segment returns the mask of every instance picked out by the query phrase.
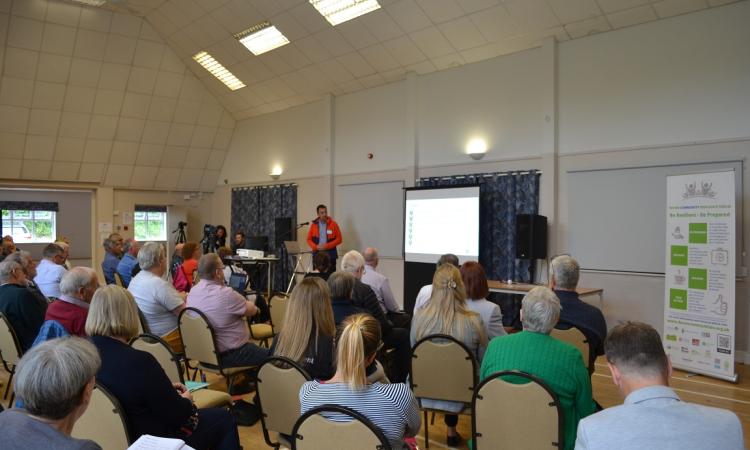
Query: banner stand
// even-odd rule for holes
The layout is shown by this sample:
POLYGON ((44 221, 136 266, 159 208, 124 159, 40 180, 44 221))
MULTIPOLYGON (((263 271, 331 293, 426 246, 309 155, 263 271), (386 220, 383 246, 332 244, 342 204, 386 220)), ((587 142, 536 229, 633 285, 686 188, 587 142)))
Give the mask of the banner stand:
POLYGON ((735 371, 735 312, 736 224, 735 175, 734 170, 727 171, 667 176, 665 298, 665 306, 663 339, 665 350, 674 368, 735 382, 739 379, 735 371))

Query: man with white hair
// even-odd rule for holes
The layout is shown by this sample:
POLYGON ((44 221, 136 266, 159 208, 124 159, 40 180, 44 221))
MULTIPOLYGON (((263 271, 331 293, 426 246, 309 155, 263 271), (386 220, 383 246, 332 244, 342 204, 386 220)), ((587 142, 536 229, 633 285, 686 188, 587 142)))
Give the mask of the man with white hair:
POLYGON ((137 255, 140 247, 137 241, 132 238, 128 238, 125 242, 123 246, 124 255, 118 264, 116 271, 122 279, 125 288, 127 288, 132 278, 132 274, 133 270, 138 263, 137 260, 137 255))
POLYGON ((411 316, 403 312, 397 302, 390 287, 389 281, 387 277, 376 270, 379 263, 379 254, 377 248, 371 247, 367 247, 364 253, 365 268, 361 280, 365 284, 371 287, 377 298, 381 308, 391 322, 396 326, 405 328, 409 328, 411 320, 411 316))
POLYGON ((37 275, 36 269, 37 265, 28 251, 20 250, 8 256, 4 261, 13 261, 21 265, 23 271, 26 276, 27 287, 42 305, 47 305, 49 302, 48 298, 44 295, 33 280, 37 275))
POLYGON ((101 450, 101 446, 90 440, 75 439, 70 436, 76 422, 85 412, 90 402, 95 383, 95 376, 101 365, 99 354, 93 344, 81 338, 67 337, 49 341, 36 346, 23 356, 17 366, 15 382, 15 391, 19 398, 23 400, 24 407, 7 410, 0 414, 0 441, 4 450, 52 449, 71 450, 101 450))
POLYGON ((85 267, 74 267, 63 276, 60 285, 61 295, 48 306, 44 320, 54 320, 60 323, 70 335, 85 337, 85 324, 88 314, 89 305, 96 290, 99 286, 97 273, 92 269, 85 267))
POLYGON ((561 329, 578 328, 587 338, 591 351, 589 357, 591 361, 584 361, 588 366, 593 367, 593 363, 597 357, 605 354, 603 345, 607 330, 606 321, 601 311, 596 307, 582 301, 576 292, 580 271, 577 261, 569 255, 561 255, 556 257, 551 261, 549 271, 550 287, 559 299, 562 307, 560 318, 556 328, 561 329))
POLYGON ((580 421, 577 434, 576 450, 634 450, 649 449, 670 450, 700 450, 707 449, 740 450, 745 448, 741 423, 735 414, 727 410, 694 404, 682 401, 676 392, 667 386, 672 370, 671 364, 664 350, 661 338, 654 328, 644 323, 629 322, 617 326, 611 330, 605 341, 607 364, 612 375, 612 380, 625 398, 624 404, 609 408, 580 421))
POLYGON ((48 298, 53 299, 59 297, 60 293, 59 285, 62 278, 66 271, 63 265, 65 261, 65 250, 58 244, 51 243, 46 246, 43 251, 43 257, 36 269, 37 273, 34 281, 44 295, 48 298))
POLYGON ((4 314, 14 329, 23 352, 29 349, 37 335, 43 322, 47 305, 38 301, 31 291, 27 287, 27 279, 21 265, 13 261, 2 261, 0 265, 0 313, 4 314))
POLYGON ((167 342, 175 353, 182 353, 183 349, 178 327, 178 316, 185 307, 185 293, 180 293, 167 281, 162 278, 167 270, 166 252, 163 245, 153 242, 146 242, 138 252, 138 262, 141 270, 131 281, 128 287, 145 319, 151 332, 159 336, 167 342))
POLYGON ((352 273, 356 277, 352 297, 352 304, 364 310, 375 318, 380 323, 384 346, 387 350, 393 347, 395 364, 390 375, 391 381, 398 382, 405 382, 410 362, 410 350, 409 333, 407 329, 394 326, 384 313, 372 288, 361 281, 365 268, 365 258, 358 252, 353 250, 346 253, 341 260, 341 271, 352 273))
MULTIPOLYGON (((563 414, 564 432, 564 450, 573 450, 578 423, 580 419, 594 413, 595 407, 589 375, 579 350, 570 344, 558 340, 548 335, 559 320, 561 307, 560 302, 551 289, 542 286, 533 288, 523 299, 520 315, 524 328, 522 332, 493 339, 488 346, 482 361, 480 376, 482 380, 497 372, 507 370, 516 370, 530 374, 542 380, 558 397, 563 414)), ((503 378, 512 383, 525 383, 525 379, 511 377, 503 378)))

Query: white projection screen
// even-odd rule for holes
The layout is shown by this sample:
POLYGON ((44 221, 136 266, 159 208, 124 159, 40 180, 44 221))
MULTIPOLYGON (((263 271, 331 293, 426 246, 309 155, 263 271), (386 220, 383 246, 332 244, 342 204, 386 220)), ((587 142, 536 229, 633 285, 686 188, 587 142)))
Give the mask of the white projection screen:
POLYGON ((479 253, 479 186, 462 187, 412 189, 406 190, 406 196, 404 222, 404 257, 406 262, 435 263, 441 254, 452 253, 458 256, 460 263, 470 260, 477 260, 479 253))

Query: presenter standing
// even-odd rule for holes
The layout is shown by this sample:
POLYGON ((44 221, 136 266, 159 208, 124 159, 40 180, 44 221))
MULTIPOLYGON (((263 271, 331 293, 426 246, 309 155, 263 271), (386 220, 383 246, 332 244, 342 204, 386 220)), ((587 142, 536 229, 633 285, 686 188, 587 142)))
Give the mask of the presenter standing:
POLYGON ((308 245, 312 250, 314 255, 319 252, 326 252, 329 256, 330 260, 329 271, 333 273, 336 269, 337 251, 336 247, 342 243, 342 236, 338 224, 328 216, 326 205, 321 204, 317 206, 317 219, 312 221, 307 238, 308 245))

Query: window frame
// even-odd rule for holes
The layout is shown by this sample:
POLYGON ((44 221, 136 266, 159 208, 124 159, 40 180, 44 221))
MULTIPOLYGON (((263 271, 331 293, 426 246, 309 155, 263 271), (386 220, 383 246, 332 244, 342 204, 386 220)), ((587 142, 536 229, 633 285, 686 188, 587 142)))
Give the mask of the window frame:
POLYGON ((165 242, 168 240, 167 227, 167 212, 163 211, 156 211, 152 209, 135 209, 133 217, 133 232, 136 240, 144 242, 148 241, 165 242), (156 235, 149 234, 149 223, 158 223, 161 222, 161 232, 158 236, 156 235), (137 226, 139 222, 145 223, 146 235, 138 235, 137 226), (153 214, 160 214, 160 220, 151 219, 149 216, 153 214), (138 219, 138 214, 144 214, 144 219, 138 219))
POLYGON ((41 244, 52 243, 56 241, 57 231, 57 211, 47 210, 25 209, 18 209, 2 208, 2 213, 9 212, 9 218, 2 217, 0 214, 0 219, 3 223, 10 222, 10 228, 2 227, 2 234, 12 236, 16 244, 41 244), (43 221, 51 221, 51 232, 49 238, 39 238, 36 233, 37 223, 43 221), (16 227, 15 222, 22 222, 24 227, 28 230, 32 238, 28 239, 14 235, 13 231, 16 227), (30 218, 18 218, 14 216, 19 212, 30 213, 30 218), (38 213, 43 213, 50 214, 52 218, 37 218, 38 213), (31 227, 29 228, 26 222, 31 221, 31 227))

